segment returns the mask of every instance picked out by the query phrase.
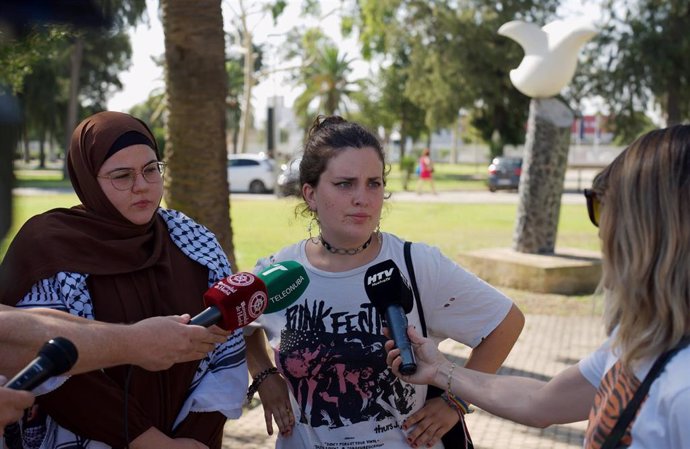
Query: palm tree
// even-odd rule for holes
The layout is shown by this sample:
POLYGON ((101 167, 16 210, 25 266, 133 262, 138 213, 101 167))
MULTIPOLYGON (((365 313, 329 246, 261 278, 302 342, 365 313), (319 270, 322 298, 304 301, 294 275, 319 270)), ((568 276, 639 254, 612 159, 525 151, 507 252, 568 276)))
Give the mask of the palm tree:
POLYGON ((22 99, 25 117, 24 123, 25 127, 24 141, 29 142, 29 130, 33 130, 35 138, 39 140, 40 149, 39 158, 39 168, 45 168, 45 145, 46 141, 50 142, 61 133, 58 127, 58 118, 62 111, 60 101, 60 89, 57 71, 58 69, 55 59, 46 58, 39 61, 32 67, 32 71, 24 79, 22 99))
POLYGON ((214 233, 234 266, 234 252, 229 211, 229 191, 227 175, 226 122, 226 101, 227 84, 225 66, 224 38, 221 0, 197 0, 193 1, 161 0, 162 15, 165 38, 166 81, 168 114, 165 154, 168 164, 165 182, 166 189, 165 198, 167 206, 180 210, 206 226, 214 233))
POLYGON ((305 86, 305 90, 297 98, 294 105, 297 116, 305 118, 314 115, 310 106, 318 100, 317 112, 332 115, 336 113, 347 114, 347 103, 351 100, 352 95, 359 90, 359 81, 350 81, 352 59, 348 59, 346 54, 341 54, 335 45, 328 43, 317 50, 312 63, 304 65, 298 77, 299 81, 305 86))

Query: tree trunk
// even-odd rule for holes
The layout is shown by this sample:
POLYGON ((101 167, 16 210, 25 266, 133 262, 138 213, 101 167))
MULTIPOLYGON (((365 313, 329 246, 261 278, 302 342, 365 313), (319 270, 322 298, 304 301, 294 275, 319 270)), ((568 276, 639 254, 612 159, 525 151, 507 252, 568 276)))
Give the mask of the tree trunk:
POLYGON ((68 178, 67 163, 70 144, 73 131, 77 127, 79 85, 80 75, 83 55, 84 43, 82 35, 78 34, 72 48, 70 61, 71 65, 70 70, 70 80, 68 104, 66 115, 65 132, 66 130, 64 152, 63 175, 64 180, 68 178))
POLYGON ((21 134, 21 122, 22 120, 19 101, 15 96, 0 92, 0 242, 4 238, 12 223, 12 189, 14 185, 13 162, 19 138, 21 134))
POLYGON ((23 150, 23 161, 25 164, 29 164, 31 160, 30 153, 30 145, 28 132, 28 128, 26 122, 24 122, 23 127, 23 146, 22 144, 23 150))
POLYGON ((682 123, 679 101, 679 97, 681 99, 679 83, 678 79, 675 76, 668 80, 668 91, 666 95, 666 126, 669 127, 682 123))
POLYGON ((249 131, 252 122, 251 117, 251 98, 254 81, 253 75, 254 65, 254 58, 252 40, 252 36, 248 28, 247 19, 242 3, 241 2, 243 30, 242 44, 244 51, 244 77, 243 104, 241 109, 239 143, 239 153, 246 153, 247 142, 249 131))
POLYGON ((559 100, 552 98, 531 100, 519 193, 520 197, 513 240, 513 249, 518 252, 536 254, 554 254, 562 194, 569 147, 570 130, 574 116, 571 110, 559 100))
POLYGON ((45 142, 47 134, 45 128, 41 127, 40 133, 39 144, 39 168, 43 169, 47 166, 45 165, 46 159, 45 142))
POLYGON ((462 138, 461 131, 461 116, 459 113, 452 125, 451 134, 451 141, 450 164, 458 164, 458 149, 460 145, 460 139, 462 138))
POLYGON ((230 218, 229 189, 227 175, 227 165, 225 100, 227 89, 225 66, 224 39, 221 0, 199 0, 193 1, 161 0, 165 47, 167 101, 169 114, 166 132, 165 157, 168 163, 165 180, 165 201, 168 207, 179 210, 206 226, 215 234, 236 270, 230 218))

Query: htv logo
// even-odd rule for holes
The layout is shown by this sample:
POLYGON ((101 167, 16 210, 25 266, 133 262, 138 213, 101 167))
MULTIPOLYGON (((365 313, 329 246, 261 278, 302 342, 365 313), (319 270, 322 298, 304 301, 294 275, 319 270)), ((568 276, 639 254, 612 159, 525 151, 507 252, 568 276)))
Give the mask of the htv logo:
POLYGON ((367 279, 367 285, 371 286, 379 283, 385 280, 387 281, 391 276, 396 268, 390 268, 390 269, 379 272, 369 276, 367 279))

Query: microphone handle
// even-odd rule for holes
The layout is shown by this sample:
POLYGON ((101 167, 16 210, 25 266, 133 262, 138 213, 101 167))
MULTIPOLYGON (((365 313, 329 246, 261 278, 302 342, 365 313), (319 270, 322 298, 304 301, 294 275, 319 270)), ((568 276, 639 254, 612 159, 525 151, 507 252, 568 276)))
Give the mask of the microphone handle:
POLYGON ((222 315, 220 309, 214 306, 211 306, 206 309, 194 317, 190 320, 189 325, 197 325, 205 327, 209 327, 217 323, 222 320, 222 315))
POLYGON ((415 373, 417 368, 416 360, 414 354, 411 343, 407 334, 407 330, 408 324, 407 317, 401 305, 397 304, 392 304, 386 308, 386 319, 388 328, 391 333, 396 346, 400 351, 400 356, 402 360, 399 370, 403 375, 410 375, 415 373))
POLYGON ((9 381, 4 387, 16 390, 23 390, 28 391, 32 390, 39 385, 49 377, 52 363, 45 357, 40 356, 36 358, 9 381))

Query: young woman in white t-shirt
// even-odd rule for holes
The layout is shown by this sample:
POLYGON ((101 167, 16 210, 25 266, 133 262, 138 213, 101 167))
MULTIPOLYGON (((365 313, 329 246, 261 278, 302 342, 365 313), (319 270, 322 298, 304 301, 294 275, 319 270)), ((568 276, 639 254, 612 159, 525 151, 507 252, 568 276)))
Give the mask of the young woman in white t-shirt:
MULTIPOLYGON (((277 442, 279 448, 312 449, 355 447, 399 449, 424 446, 439 449, 444 447, 440 438, 462 418, 459 410, 441 397, 426 399, 427 387, 404 384, 386 367, 382 321, 368 298, 364 284, 367 268, 391 259, 408 279, 403 256, 403 241, 394 235, 378 231, 385 196, 386 168, 383 149, 376 136, 358 124, 334 116, 317 118, 308 136, 300 166, 300 180, 304 202, 302 212, 314 221, 309 237, 258 262, 257 270, 273 262, 295 260, 305 267, 310 281, 306 290, 296 302, 281 312, 262 316, 257 322, 262 330, 246 336, 248 365, 264 407, 269 434, 274 419, 280 431, 277 442), (274 356, 268 356, 263 330, 274 356)), ((474 348, 465 366, 471 369, 495 373, 509 352, 523 327, 524 317, 507 297, 464 270, 433 247, 417 242, 412 247, 412 255, 428 335, 438 341, 449 338, 474 348)), ((420 327, 420 313, 415 304, 406 317, 410 323, 420 327)))

